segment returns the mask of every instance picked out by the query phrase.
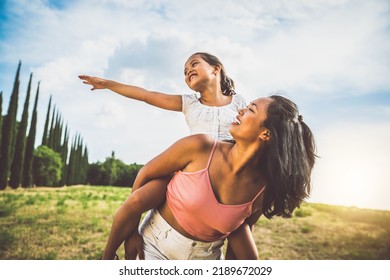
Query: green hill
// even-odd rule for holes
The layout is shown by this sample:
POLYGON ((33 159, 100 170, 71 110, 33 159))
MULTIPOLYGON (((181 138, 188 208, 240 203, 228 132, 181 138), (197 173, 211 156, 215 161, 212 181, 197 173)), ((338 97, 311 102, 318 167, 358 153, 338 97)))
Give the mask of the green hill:
MULTIPOLYGON (((0 192, 0 259, 58 259, 62 260, 79 259, 98 259, 105 244, 115 211, 123 202, 130 193, 130 188, 90 186, 59 188, 42 188, 7 190, 0 192)), ((268 220, 262 217, 254 228, 254 235, 261 259, 284 260, 296 259, 301 260, 311 259, 322 260, 390 259, 390 211, 385 211, 336 206, 321 204, 306 203, 294 212, 294 217, 290 219, 275 218, 268 220)), ((123 248, 118 253, 123 260, 123 248)))

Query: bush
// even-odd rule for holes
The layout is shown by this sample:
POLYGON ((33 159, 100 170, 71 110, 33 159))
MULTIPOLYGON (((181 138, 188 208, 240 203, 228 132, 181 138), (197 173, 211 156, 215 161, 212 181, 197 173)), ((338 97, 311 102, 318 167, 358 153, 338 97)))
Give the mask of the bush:
POLYGON ((142 166, 136 163, 128 165, 124 163, 120 160, 115 158, 114 154, 110 157, 106 158, 105 162, 101 163, 99 162, 90 164, 88 169, 87 182, 92 185, 102 185, 121 186, 128 187, 132 186, 137 175, 142 166))
POLYGON ((33 167, 33 173, 34 183, 39 186, 53 186, 58 185, 61 178, 62 168, 62 163, 60 154, 54 151, 48 147, 42 145, 37 148, 34 152, 33 167))

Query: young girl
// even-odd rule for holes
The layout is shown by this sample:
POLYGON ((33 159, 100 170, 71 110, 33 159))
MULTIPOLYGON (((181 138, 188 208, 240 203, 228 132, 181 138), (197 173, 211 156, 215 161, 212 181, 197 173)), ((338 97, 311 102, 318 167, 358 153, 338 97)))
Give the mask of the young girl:
POLYGON ((79 77, 84 83, 92 86, 91 90, 102 89, 108 89, 126 97, 144 102, 157 107, 164 109, 183 112, 190 130, 190 134, 207 134, 217 139, 224 140, 231 140, 232 138, 228 130, 229 126, 234 120, 238 110, 246 106, 244 98, 240 95, 235 93, 233 80, 227 76, 223 65, 217 57, 207 53, 199 52, 190 56, 185 65, 184 71, 185 81, 190 89, 200 94, 199 98, 195 94, 178 95, 168 94, 147 90, 139 87, 123 84, 113 81, 100 78, 81 75, 79 77))
MULTIPOLYGON (((190 56, 186 62, 184 69, 185 81, 189 88, 200 94, 199 99, 196 94, 176 95, 162 93, 148 90, 135 86, 122 84, 117 82, 100 78, 81 75, 79 77, 84 83, 92 86, 91 90, 100 89, 108 89, 128 98, 135 99, 160 108, 175 111, 182 111, 190 130, 190 134, 207 134, 218 140, 232 141, 232 137, 229 132, 229 126, 235 120, 238 110, 246 106, 244 98, 240 95, 235 93, 233 80, 227 76, 223 65, 219 59, 215 56, 204 52, 199 52, 190 56)), ((143 212, 155 208, 165 200, 166 187, 171 177, 156 179, 148 183, 142 187, 142 194, 136 197, 142 197, 142 201, 136 201, 139 211, 143 212)), ((134 258, 134 249, 128 241, 126 244, 126 254, 128 258, 134 258)), ((132 188, 132 194, 138 189, 132 188)), ((133 222, 138 224, 139 220, 133 222)))

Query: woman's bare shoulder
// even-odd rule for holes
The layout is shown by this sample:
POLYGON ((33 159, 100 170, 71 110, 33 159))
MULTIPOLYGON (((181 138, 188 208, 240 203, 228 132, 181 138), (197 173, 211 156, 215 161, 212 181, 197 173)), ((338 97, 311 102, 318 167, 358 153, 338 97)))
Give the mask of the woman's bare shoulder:
POLYGON ((209 150, 211 146, 213 146, 215 139, 205 134, 194 134, 196 135, 191 135, 183 138, 178 141, 182 142, 179 144, 186 146, 188 150, 191 150, 199 152, 203 150, 209 150))

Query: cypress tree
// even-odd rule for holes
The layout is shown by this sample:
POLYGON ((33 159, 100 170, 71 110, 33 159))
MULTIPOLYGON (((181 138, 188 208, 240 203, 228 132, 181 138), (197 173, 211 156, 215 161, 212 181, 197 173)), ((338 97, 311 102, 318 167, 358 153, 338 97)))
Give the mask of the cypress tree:
POLYGON ((81 164, 81 160, 80 162, 81 157, 81 153, 80 148, 82 140, 80 135, 78 135, 77 144, 76 142, 75 157, 76 159, 74 164, 75 164, 74 170, 75 170, 74 176, 75 178, 75 183, 78 184, 80 180, 81 164))
POLYGON ((76 138, 74 138, 73 143, 72 141, 71 148, 69 158, 68 170, 67 177, 67 185, 73 185, 74 183, 75 160, 75 146, 76 138))
POLYGON ((62 172, 61 185, 66 185, 67 183, 67 171, 68 167, 67 163, 68 151, 68 139, 69 141, 68 129, 67 125, 65 126, 64 139, 61 150, 61 156, 63 165, 62 172))
POLYGON ((26 146, 24 163, 23 170, 22 186, 25 187, 30 187, 33 185, 32 170, 33 156, 35 141, 36 134, 37 112, 37 105, 39 96, 39 92, 40 82, 38 84, 34 105, 32 115, 29 132, 27 139, 26 146))
POLYGON ((62 133, 63 125, 62 118, 59 112, 57 112, 56 121, 55 126, 53 132, 53 150, 61 154, 61 147, 62 133))
POLYGON ((48 137, 48 128, 50 120, 50 113, 52 97, 51 95, 50 97, 47 112, 45 123, 43 135, 42 140, 42 144, 40 145, 46 145, 47 147, 48 137))
POLYGON ((89 163, 88 160, 88 153, 87 146, 85 145, 82 159, 83 165, 83 171, 82 182, 80 183, 85 184, 87 181, 87 176, 89 163))
POLYGON ((3 120, 2 111, 2 92, 0 92, 0 161, 1 159, 1 143, 2 141, 1 142, 2 136, 2 124, 3 120))
POLYGON ((53 149, 54 139, 53 140, 54 136, 53 130, 54 132, 55 118, 56 112, 56 108, 54 105, 53 110, 51 120, 50 126, 48 134, 47 146, 52 149, 53 149))
POLYGON ((7 188, 8 177, 12 159, 12 154, 14 147, 14 142, 16 131, 16 119, 18 103, 19 83, 20 83, 19 79, 21 64, 20 60, 18 66, 14 83, 13 90, 10 100, 7 116, 4 123, 4 129, 2 135, 1 155, 0 162, 0 190, 7 188))
POLYGON ((26 141, 26 134, 28 119, 28 111, 30 95, 32 78, 32 72, 30 76, 27 92, 23 110, 21 122, 20 122, 16 140, 15 149, 14 155, 11 167, 10 186, 15 189, 18 188, 21 182, 22 171, 24 160, 25 149, 26 141))

